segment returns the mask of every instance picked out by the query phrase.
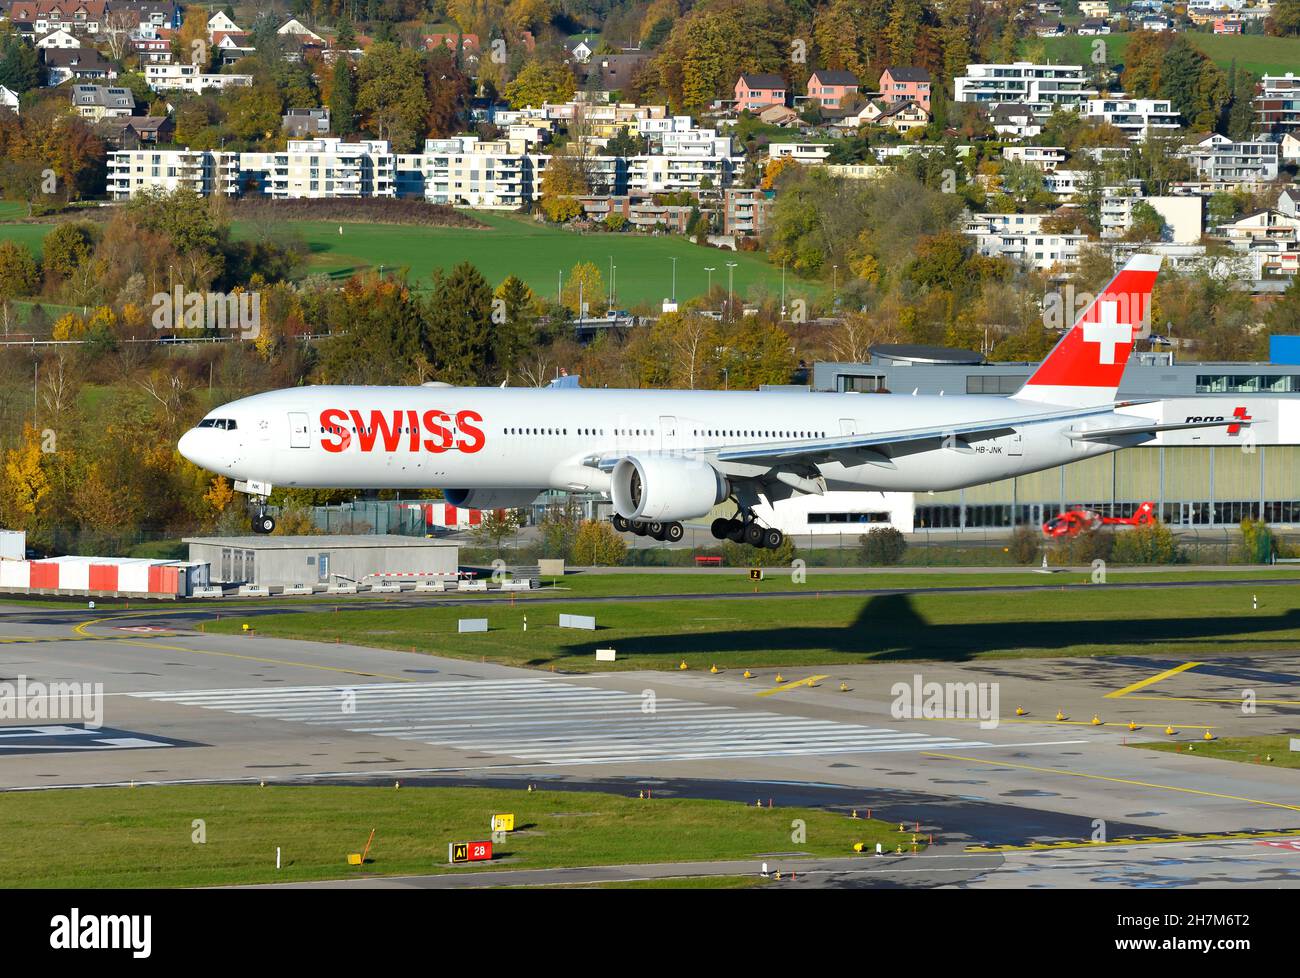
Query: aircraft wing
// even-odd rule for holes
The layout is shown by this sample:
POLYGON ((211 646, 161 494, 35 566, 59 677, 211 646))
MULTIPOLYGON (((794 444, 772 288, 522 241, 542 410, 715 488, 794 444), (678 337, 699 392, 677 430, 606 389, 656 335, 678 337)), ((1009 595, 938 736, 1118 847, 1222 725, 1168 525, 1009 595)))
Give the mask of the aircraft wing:
POLYGON ((1075 441, 1095 442, 1104 441, 1117 437, 1139 434, 1154 435, 1166 431, 1234 426, 1250 426, 1250 419, 1230 417, 1220 420, 1163 423, 1154 421, 1140 424, 1115 427, 1068 431, 1065 436, 1075 441))
POLYGON ((858 452, 869 454, 878 448, 927 441, 941 441, 949 437, 964 441, 993 437, 1008 433, 1018 427, 1045 422, 1080 419, 1113 413, 1117 405, 1108 405, 1084 409, 1074 408, 1051 412, 1015 415, 1000 418, 963 422, 937 427, 916 428, 859 434, 843 435, 819 439, 807 439, 701 449, 700 454, 714 455, 720 461, 771 463, 794 461, 812 462, 834 456, 858 452))

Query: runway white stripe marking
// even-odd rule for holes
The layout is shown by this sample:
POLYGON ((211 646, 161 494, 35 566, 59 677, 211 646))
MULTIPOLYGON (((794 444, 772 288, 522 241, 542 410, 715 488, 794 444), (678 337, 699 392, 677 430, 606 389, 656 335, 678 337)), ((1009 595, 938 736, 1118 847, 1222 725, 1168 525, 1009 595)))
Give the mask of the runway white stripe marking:
POLYGON ((544 680, 490 680, 152 692, 132 693, 139 698, 254 717, 330 727, 460 750, 501 755, 549 765, 568 765, 887 752, 989 747, 985 742, 772 712, 764 712, 658 696, 650 713, 642 709, 650 700, 637 693, 544 680))

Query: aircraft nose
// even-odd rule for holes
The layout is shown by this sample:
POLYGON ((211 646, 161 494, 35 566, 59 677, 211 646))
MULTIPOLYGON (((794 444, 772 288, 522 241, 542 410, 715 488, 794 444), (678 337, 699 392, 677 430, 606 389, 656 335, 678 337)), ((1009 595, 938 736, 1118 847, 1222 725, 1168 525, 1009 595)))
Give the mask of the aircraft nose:
POLYGON ((177 449, 182 456, 193 463, 203 468, 211 468, 210 452, 204 450, 206 440, 203 433, 197 429, 190 429, 182 435, 178 442, 177 449))

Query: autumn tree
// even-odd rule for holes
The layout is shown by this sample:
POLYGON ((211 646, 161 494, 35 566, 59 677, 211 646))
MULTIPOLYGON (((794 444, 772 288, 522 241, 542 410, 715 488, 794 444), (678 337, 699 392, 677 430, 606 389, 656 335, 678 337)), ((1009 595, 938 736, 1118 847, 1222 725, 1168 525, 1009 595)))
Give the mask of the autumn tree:
POLYGON ((503 92, 506 99, 516 108, 539 107, 547 103, 566 103, 574 94, 577 88, 576 80, 570 67, 561 60, 529 61, 514 79, 507 83, 503 92))
POLYGON ((376 138, 389 140, 395 153, 414 153, 424 139, 429 108, 420 54, 389 43, 376 43, 370 47, 358 66, 356 107, 361 117, 362 126, 376 138))
POLYGON ((581 161, 571 156, 557 154, 552 156, 542 175, 540 191, 540 206, 547 219, 560 224, 582 214, 582 204, 575 198, 590 192, 590 184, 581 166, 581 161))
POLYGON ((565 281, 561 293, 561 300, 565 307, 575 315, 600 315, 607 307, 607 298, 602 272, 593 262, 579 262, 571 268, 565 281), (582 306, 587 306, 587 311, 583 311, 582 306))
POLYGON ((36 262, 27 248, 13 241, 2 241, 0 245, 0 298, 24 297, 33 294, 39 286, 39 275, 36 262))
POLYGON ((619 566, 625 561, 627 552, 627 543, 606 520, 584 520, 579 525, 568 558, 571 563, 580 566, 619 566))

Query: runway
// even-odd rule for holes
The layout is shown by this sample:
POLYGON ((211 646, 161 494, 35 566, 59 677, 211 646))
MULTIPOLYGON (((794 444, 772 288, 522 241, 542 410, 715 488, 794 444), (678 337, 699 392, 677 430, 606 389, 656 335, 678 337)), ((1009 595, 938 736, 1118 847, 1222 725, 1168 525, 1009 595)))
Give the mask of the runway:
POLYGON ((171 615, 113 617, 75 633, 82 616, 36 613, 29 607, 1 609, 0 679, 103 683, 105 730, 48 731, 59 724, 0 722, 0 788, 25 791, 72 785, 284 781, 529 784, 621 791, 647 786, 672 794, 872 809, 877 816, 914 822, 936 838, 930 854, 968 860, 966 875, 929 873, 867 884, 829 872, 823 885, 1026 886, 1099 885, 1208 885, 1207 881, 1295 887, 1299 851, 1247 841, 1173 843, 1126 861, 1106 850, 992 853, 971 861, 967 846, 1089 839, 1101 828, 1109 836, 1262 830, 1300 833, 1296 771, 1131 748, 1125 741, 1164 739, 1165 724, 1183 724, 1175 738, 1193 746, 1208 728, 1217 736, 1294 730, 1300 655, 1283 651, 1228 657, 995 660, 960 664, 896 663, 806 669, 775 685, 771 669, 746 680, 734 673, 625 672, 566 675, 354 646, 189 632, 171 615), (998 684, 1002 708, 998 726, 983 730, 977 721, 895 717, 890 686, 916 679, 998 684), (1241 712, 1242 689, 1254 690, 1256 713, 1241 712))

